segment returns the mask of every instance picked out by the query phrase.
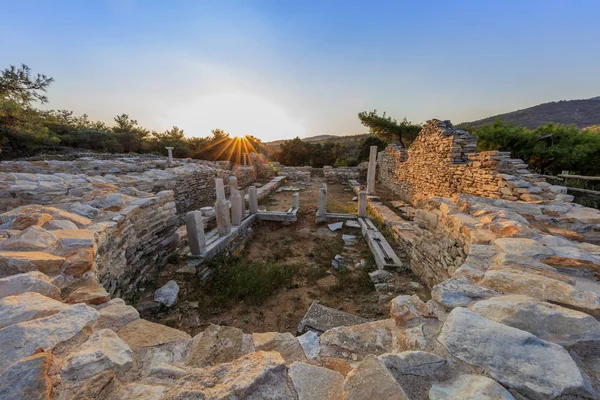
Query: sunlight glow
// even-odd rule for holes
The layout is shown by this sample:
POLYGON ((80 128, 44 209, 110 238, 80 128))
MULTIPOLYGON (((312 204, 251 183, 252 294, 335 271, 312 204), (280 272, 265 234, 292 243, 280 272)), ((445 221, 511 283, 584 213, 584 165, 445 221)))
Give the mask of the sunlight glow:
POLYGON ((212 93, 185 104, 172 111, 168 117, 169 121, 178 121, 178 126, 182 126, 187 137, 201 137, 210 135, 211 130, 218 128, 230 133, 231 137, 243 137, 248 134, 252 135, 264 141, 306 136, 306 130, 301 122, 295 118, 283 107, 258 96, 240 92, 228 92, 226 93, 212 93))

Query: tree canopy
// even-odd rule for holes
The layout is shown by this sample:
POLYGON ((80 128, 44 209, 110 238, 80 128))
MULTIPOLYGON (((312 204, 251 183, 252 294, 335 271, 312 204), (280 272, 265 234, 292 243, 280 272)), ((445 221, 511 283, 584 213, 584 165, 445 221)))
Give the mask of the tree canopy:
POLYGON ((378 115, 377 109, 369 112, 364 111, 359 113, 358 117, 363 125, 369 128, 369 132, 377 136, 381 139, 388 142, 396 141, 405 147, 411 144, 418 134, 422 126, 415 124, 413 124, 405 118, 400 122, 389 116, 388 117, 384 111, 382 115, 378 115))

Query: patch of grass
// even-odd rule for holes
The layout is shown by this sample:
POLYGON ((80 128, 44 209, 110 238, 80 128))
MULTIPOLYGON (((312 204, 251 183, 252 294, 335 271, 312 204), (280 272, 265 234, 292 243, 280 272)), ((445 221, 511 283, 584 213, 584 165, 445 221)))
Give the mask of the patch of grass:
POLYGON ((328 204, 328 212, 330 213, 347 214, 356 214, 357 212, 357 203, 353 202, 347 202, 343 203, 336 203, 328 204))
POLYGON ((205 293, 212 299, 211 306, 215 306, 232 301, 243 301, 253 304, 259 304, 282 287, 290 286, 298 266, 281 264, 270 261, 264 262, 249 262, 237 257, 224 258, 221 256, 219 260, 213 260, 217 269, 213 275, 213 279, 207 287, 205 293))
POLYGON ((369 272, 373 271, 374 267, 367 266, 352 272, 343 269, 337 276, 339 280, 338 284, 334 288, 334 290, 349 290, 356 294, 366 294, 374 291, 374 286, 369 276, 369 272))
POLYGON ((312 251, 313 257, 318 264, 325 268, 329 268, 336 254, 340 254, 342 252, 344 244, 343 240, 341 238, 329 239, 331 240, 323 239, 319 239, 316 243, 312 251))

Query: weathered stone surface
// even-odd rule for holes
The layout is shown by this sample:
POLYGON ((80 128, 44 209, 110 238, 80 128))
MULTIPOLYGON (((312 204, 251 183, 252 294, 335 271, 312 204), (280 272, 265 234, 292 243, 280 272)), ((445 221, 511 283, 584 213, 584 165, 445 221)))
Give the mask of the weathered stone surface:
POLYGON ((0 277, 5 277, 15 274, 38 270, 46 274, 54 274, 58 272, 65 261, 65 257, 56 256, 48 253, 35 251, 5 251, 0 253, 0 277))
POLYGON ((49 400, 52 390, 52 383, 48 377, 48 373, 52 360, 51 354, 47 353, 39 353, 23 359, 14 364, 0 376, 0 398, 4 400, 49 400))
POLYGON ((71 221, 58 219, 54 219, 43 225, 44 230, 45 229, 46 229, 50 231, 54 230, 71 229, 77 229, 77 225, 71 221))
POLYGON ((14 324, 48 316, 55 314, 68 308, 69 306, 35 292, 27 292, 16 296, 9 296, 5 297, 0 300, 0 329, 14 324))
POLYGON ((296 337, 296 338, 302 347, 307 358, 308 359, 312 359, 316 358, 319 354, 320 348, 319 338, 317 334, 313 331, 309 331, 304 334, 296 337))
POLYGON ((299 400, 314 400, 318 399, 329 400, 342 400, 344 379, 340 373, 324 368, 300 362, 294 362, 289 369, 289 375, 296 391, 299 400))
POLYGON ((184 332, 163 325, 150 322, 143 319, 138 319, 129 323, 118 331, 118 335, 134 350, 140 347, 150 347, 171 342, 191 339, 190 335, 184 332))
POLYGON ((89 304, 96 305, 108 302, 110 299, 110 295, 106 291, 102 285, 98 284, 93 284, 91 285, 83 286, 75 290, 67 297, 66 302, 73 304, 78 303, 84 303, 89 304))
POLYGON ((52 233, 38 226, 31 226, 18 234, 0 242, 0 250, 31 251, 45 251, 54 247, 57 242, 56 236, 52 233))
POLYGON ((244 356, 230 363, 223 364, 207 369, 198 370, 176 381, 162 400, 197 399, 215 400, 220 399, 257 399, 290 400, 294 398, 287 382, 286 366, 283 359, 278 353, 258 351, 244 356))
POLYGON ((107 370, 96 375, 82 382, 68 382, 77 384, 69 391, 74 394, 68 398, 81 399, 86 399, 84 400, 93 399, 98 400, 107 398, 119 384, 115 376, 115 372, 111 370, 107 370))
POLYGON ((75 277, 79 277, 92 268, 94 261, 94 252, 92 248, 88 247, 79 249, 67 255, 66 260, 66 265, 64 271, 65 274, 71 275, 75 277))
POLYGON ((76 229, 66 230, 66 229, 52 232, 58 240, 62 248, 75 249, 85 247, 92 247, 94 244, 94 231, 90 229, 76 229))
POLYGON ((121 389, 117 396, 117 400, 160 400, 164 395, 167 391, 167 387, 159 385, 150 385, 135 383, 130 383, 121 389))
POLYGON ((157 290, 154 295, 154 301, 158 302, 162 304, 167 307, 171 307, 176 304, 179 291, 179 287, 176 281, 170 280, 163 286, 157 290))
POLYGON ((363 318, 350 314, 344 312, 339 310, 324 306, 315 299, 311 305, 299 325, 297 329, 300 334, 311 330, 320 333, 332 328, 360 324, 368 321, 363 318))
POLYGON ((27 215, 22 215, 18 217, 13 221, 12 228, 19 230, 23 230, 31 226, 42 226, 53 219, 52 215, 45 213, 32 213, 27 215))
POLYGON ((82 380, 90 377, 107 370, 112 370, 116 373, 122 373, 130 368, 133 360, 132 356, 132 352, 128 345, 113 331, 108 329, 103 329, 96 332, 75 352, 69 355, 65 360, 61 373, 62 379, 73 380, 82 380))
POLYGON ((117 298, 109 301, 110 302, 105 303, 98 308, 99 313, 99 317, 94 326, 97 329, 111 329, 115 331, 119 330, 120 328, 137 319, 139 319, 139 312, 134 307, 126 305, 122 299, 117 298))
POLYGON ((448 317, 438 339, 452 355, 468 363, 487 369, 493 378, 527 396, 537 399, 551 399, 561 395, 573 394, 593 398, 593 392, 589 382, 584 377, 567 351, 561 346, 542 340, 527 332, 486 319, 464 308, 455 308, 448 317))
POLYGON ((493 380, 487 377, 476 375, 462 375, 453 381, 448 383, 437 383, 433 385, 429 392, 429 400, 514 400, 514 397, 502 386, 493 380))
POLYGON ((578 285, 574 285, 549 275, 525 271, 524 269, 505 267, 500 270, 491 270, 487 271, 484 278, 479 284, 501 292, 527 295, 536 298, 576 307, 596 316, 600 316, 600 293, 589 290, 582 286, 578 285))
POLYGON ((193 337, 190 350, 186 359, 186 364, 196 367, 206 367, 233 361, 245 354, 244 350, 243 335, 243 331, 237 328, 233 327, 214 325, 212 324, 202 332, 193 337))
POLYGON ((390 302, 390 315, 399 327, 407 327, 414 326, 421 322, 422 318, 432 316, 430 311, 425 303, 416 295, 407 296, 406 294, 395 298, 390 302))
POLYGON ((369 354, 373 354, 377 355, 392 351, 393 347, 393 331, 395 328, 395 323, 393 319, 386 319, 357 325, 334 328, 325 332, 319 337, 321 349, 320 353, 320 357, 349 358, 355 361, 361 360, 369 354))
POLYGON ((348 374, 344 383, 344 395, 346 400, 408 400, 408 398, 398 383, 384 365, 380 362, 376 356, 370 355, 365 358, 359 365, 359 366, 348 374))
POLYGON ((469 309, 486 318, 531 333, 544 340, 565 346, 569 346, 581 341, 600 341, 600 322, 590 315, 521 295, 506 295, 480 301, 472 305, 469 309))
POLYGON ((19 274, 0 279, 0 298, 22 294, 28 292, 35 292, 54 299, 60 299, 60 290, 52 284, 50 278, 41 272, 33 271, 27 273, 19 274))
POLYGON ((70 339, 86 327, 91 325, 98 317, 98 312, 87 305, 79 304, 48 317, 33 320, 11 325, 0 330, 0 366, 0 371, 22 358, 30 356, 40 349, 47 351, 51 350, 58 344, 70 339))
POLYGON ((377 358, 389 369, 398 371, 400 374, 411 375, 426 376, 433 375, 442 368, 446 366, 446 360, 435 354, 422 351, 407 351, 400 353, 384 353, 377 358))
POLYGON ((267 333, 253 333, 252 337, 256 351, 275 351, 281 354, 288 365, 296 361, 307 361, 304 352, 297 339, 289 332, 282 333, 276 332, 269 332, 267 333))
POLYGON ((499 238, 494 241, 494 246, 497 248, 499 252, 518 254, 521 256, 536 257, 540 257, 549 256, 553 254, 553 250, 535 240, 527 238, 499 238))
POLYGON ((432 290, 432 298, 441 304, 448 308, 466 306, 474 301, 494 296, 499 294, 498 292, 475 285, 464 278, 453 278, 436 285, 432 290))

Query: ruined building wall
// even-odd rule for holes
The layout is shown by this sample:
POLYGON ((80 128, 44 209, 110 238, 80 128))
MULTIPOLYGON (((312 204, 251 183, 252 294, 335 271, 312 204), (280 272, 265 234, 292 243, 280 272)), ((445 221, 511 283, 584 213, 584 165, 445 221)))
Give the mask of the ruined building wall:
POLYGON ((360 178, 360 172, 358 167, 339 167, 335 168, 331 166, 323 166, 323 174, 327 182, 331 182, 340 183, 353 179, 355 180, 360 178))
POLYGON ((530 172, 523 160, 511 159, 509 152, 491 151, 476 153, 476 138, 464 130, 454 129, 449 121, 440 121, 434 119, 426 123, 416 139, 408 150, 396 145, 391 145, 378 155, 379 175, 381 183, 390 188, 404 200, 413 203, 419 200, 435 196, 449 197, 457 194, 464 193, 504 200, 539 201, 558 199, 571 200, 564 196, 564 187, 549 185, 544 178, 530 172))

